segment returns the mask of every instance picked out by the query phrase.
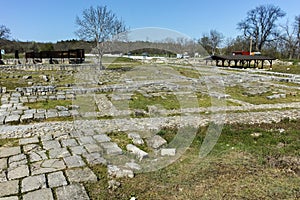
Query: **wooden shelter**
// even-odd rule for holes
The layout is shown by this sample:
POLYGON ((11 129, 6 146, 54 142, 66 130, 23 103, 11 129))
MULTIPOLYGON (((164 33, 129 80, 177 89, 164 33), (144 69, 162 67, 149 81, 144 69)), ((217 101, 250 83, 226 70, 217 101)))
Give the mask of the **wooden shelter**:
POLYGON ((264 62, 267 61, 269 62, 271 68, 272 66, 272 61, 276 59, 275 58, 259 55, 222 55, 215 55, 211 56, 211 59, 216 61, 216 65, 219 66, 226 67, 224 66, 233 67, 253 67, 255 68, 261 66, 262 69, 264 66, 264 62))

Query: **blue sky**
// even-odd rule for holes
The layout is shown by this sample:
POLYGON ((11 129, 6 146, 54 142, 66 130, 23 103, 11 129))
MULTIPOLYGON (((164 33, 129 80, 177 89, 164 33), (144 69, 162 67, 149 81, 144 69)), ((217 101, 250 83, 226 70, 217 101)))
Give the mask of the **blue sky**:
POLYGON ((300 15, 300 0, 213 0, 183 0, 179 1, 175 0, 102 0, 28 0, 24 1, 16 0, 0 0, 0 23, 11 29, 11 38, 22 41, 55 42, 61 40, 74 39, 78 39, 74 33, 76 29, 75 19, 77 15, 80 17, 83 10, 91 6, 102 5, 107 5, 117 16, 121 17, 129 28, 157 27, 171 29, 197 39, 201 37, 203 33, 208 33, 212 28, 222 33, 227 37, 236 37, 240 32, 236 29, 237 23, 246 17, 247 11, 259 5, 272 4, 278 6, 288 14, 282 24, 287 18, 293 22, 295 15, 300 15))

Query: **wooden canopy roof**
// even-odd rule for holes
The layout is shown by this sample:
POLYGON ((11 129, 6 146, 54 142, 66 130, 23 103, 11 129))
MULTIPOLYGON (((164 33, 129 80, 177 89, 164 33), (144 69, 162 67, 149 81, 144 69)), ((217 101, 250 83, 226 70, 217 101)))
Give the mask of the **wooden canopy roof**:
POLYGON ((258 67, 260 62, 261 65, 261 69, 262 67, 263 69, 264 61, 268 61, 271 67, 272 65, 272 61, 276 59, 268 56, 257 55, 251 56, 253 55, 214 55, 210 57, 212 58, 211 59, 216 61, 216 65, 219 66, 226 66, 226 64, 230 67, 232 62, 234 62, 234 65, 232 66, 239 67, 258 67), (221 60, 221 65, 220 63, 221 60))

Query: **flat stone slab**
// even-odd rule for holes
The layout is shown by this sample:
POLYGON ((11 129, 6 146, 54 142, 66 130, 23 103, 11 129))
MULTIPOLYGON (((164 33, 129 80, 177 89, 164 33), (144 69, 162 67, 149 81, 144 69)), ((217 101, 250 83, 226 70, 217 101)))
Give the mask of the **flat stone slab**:
POLYGON ((143 145, 144 143, 144 141, 138 133, 129 133, 128 136, 128 138, 132 139, 133 144, 138 145, 143 145))
POLYGON ((49 157, 52 158, 61 158, 71 156, 71 155, 67 149, 68 148, 57 148, 53 149, 50 149, 49 152, 49 157))
POLYGON ((43 113, 34 113, 34 120, 44 120, 45 118, 45 114, 43 113))
POLYGON ((17 194, 19 190, 19 181, 17 180, 11 180, 13 181, 0 182, 0 197, 11 195, 17 194))
POLYGON ((45 150, 41 151, 38 151, 32 152, 29 154, 30 162, 35 162, 48 159, 47 155, 45 150))
POLYGON ((28 153, 27 154, 31 152, 35 152, 34 151, 38 152, 42 150, 41 146, 37 144, 25 144, 27 145, 23 145, 23 149, 24 153, 28 153))
POLYGON ((7 168, 7 158, 1 158, 0 161, 0 171, 2 171, 2 170, 7 168))
POLYGON ((57 171, 59 172, 54 172, 47 175, 48 181, 48 183, 49 187, 54 188, 52 187, 57 187, 67 185, 67 182, 65 177, 62 171, 57 171))
POLYGON ((155 135, 150 138, 146 140, 148 146, 153 147, 151 148, 157 149, 161 147, 163 145, 167 143, 167 141, 165 139, 158 135, 155 135))
POLYGON ((161 156, 175 156, 176 154, 176 148, 162 148, 161 151, 161 156))
POLYGON ((1 198, 0 196, 0 200, 19 200, 18 196, 10 196, 8 197, 3 197, 1 198))
POLYGON ((59 117, 70 117, 71 115, 69 111, 59 111, 58 114, 59 117))
POLYGON ((54 200, 54 198, 52 192, 50 188, 45 188, 43 189, 37 190, 32 192, 26 193, 28 194, 23 195, 23 200, 54 200))
POLYGON ((43 141, 42 144, 44 149, 48 150, 57 148, 61 148, 61 147, 60 143, 56 140, 50 140, 46 141, 43 141))
POLYGON ((96 152, 95 153, 87 154, 82 155, 84 156, 89 165, 95 165, 100 164, 107 165, 107 162, 105 158, 103 158, 101 154, 96 152))
POLYGON ((80 156, 76 155, 72 156, 71 156, 63 158, 68 168, 81 167, 86 165, 80 156))
POLYGON ((33 114, 31 113, 29 114, 25 114, 21 116, 20 121, 23 123, 28 122, 32 120, 33 120, 33 114))
POLYGON ((93 138, 92 136, 82 136, 84 137, 80 137, 79 136, 78 141, 81 145, 88 144, 95 144, 96 142, 93 138))
POLYGON ((29 138, 23 138, 19 140, 19 144, 22 145, 30 144, 35 143, 39 143, 39 140, 37 136, 29 138))
POLYGON ((73 147, 69 147, 73 155, 81 155, 87 153, 86 148, 85 150, 83 146, 75 146, 73 147))
POLYGON ((8 171, 8 175, 7 175, 9 180, 11 180, 25 177, 29 176, 29 169, 27 165, 20 165, 15 168, 11 169, 9 167, 8 171))
POLYGON ((21 165, 26 165, 27 163, 27 158, 25 154, 19 154, 17 155, 16 155, 9 157, 8 164, 9 162, 9 168, 13 168, 17 167, 21 165))
POLYGON ((2 125, 6 122, 5 121, 6 116, 2 115, 0 117, 0 125, 2 125))
POLYGON ((101 146, 107 154, 112 155, 119 155, 123 153, 122 150, 116 143, 112 142, 107 142, 103 143, 100 143, 101 146))
POLYGON ((66 170, 66 174, 68 178, 68 179, 71 183, 74 182, 93 182, 97 181, 97 177, 96 176, 90 168, 78 168, 76 169, 72 169, 66 170))
POLYGON ((85 149, 90 153, 97 152, 103 152, 103 149, 99 146, 96 144, 86 144, 85 146, 84 144, 85 149))
POLYGON ((129 152, 134 154, 140 161, 145 158, 148 157, 148 153, 140 149, 134 145, 130 144, 129 143, 126 147, 127 151, 129 151, 129 152))
POLYGON ((55 190, 56 194, 57 200, 71 200, 69 199, 76 200, 89 200, 89 198, 85 189, 83 185, 79 184, 72 184, 66 186, 60 187, 55 190))
POLYGON ((5 120, 5 124, 18 123, 19 123, 20 119, 20 115, 10 115, 6 117, 5 120))
POLYGON ((44 188, 46 188, 46 179, 44 174, 40 174, 42 175, 32 176, 30 176, 23 179, 21 183, 21 191, 22 193, 39 189, 44 188))
POLYGON ((94 135, 93 137, 96 141, 101 143, 102 142, 110 142, 111 140, 111 138, 104 134, 97 134, 99 135, 94 135))
POLYGON ((58 117, 58 113, 56 112, 47 112, 46 115, 46 119, 50 118, 54 118, 58 117))
POLYGON ((43 160, 32 164, 31 167, 31 171, 32 175, 35 175, 48 173, 58 171, 65 169, 66 169, 66 167, 63 161, 64 160, 56 159, 49 159, 47 160, 43 160))
POLYGON ((74 139, 63 139, 62 138, 61 143, 63 147, 68 147, 77 146, 78 144, 76 140, 74 139))

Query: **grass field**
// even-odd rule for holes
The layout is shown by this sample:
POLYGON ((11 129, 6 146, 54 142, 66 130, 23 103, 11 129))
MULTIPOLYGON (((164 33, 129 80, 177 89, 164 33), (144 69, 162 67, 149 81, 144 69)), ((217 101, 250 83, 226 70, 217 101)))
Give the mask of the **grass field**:
MULTIPOLYGON (((206 127, 200 128, 190 148, 184 153, 180 159, 163 169, 152 172, 138 174, 132 179, 120 179, 121 186, 115 190, 108 189, 106 168, 103 166, 94 166, 92 168, 99 178, 98 182, 85 184, 92 199, 128 199, 133 196, 139 199, 300 199, 300 158, 300 136, 299 132, 300 128, 300 121, 291 121, 287 119, 279 123, 275 124, 264 124, 248 125, 242 124, 226 125, 216 145, 211 153, 206 157, 202 159, 199 158, 199 148, 206 134, 206 127), (259 133, 260 136, 252 136, 253 133, 259 133)), ((174 129, 165 129, 162 135, 168 139, 172 138, 177 131, 174 129)))

